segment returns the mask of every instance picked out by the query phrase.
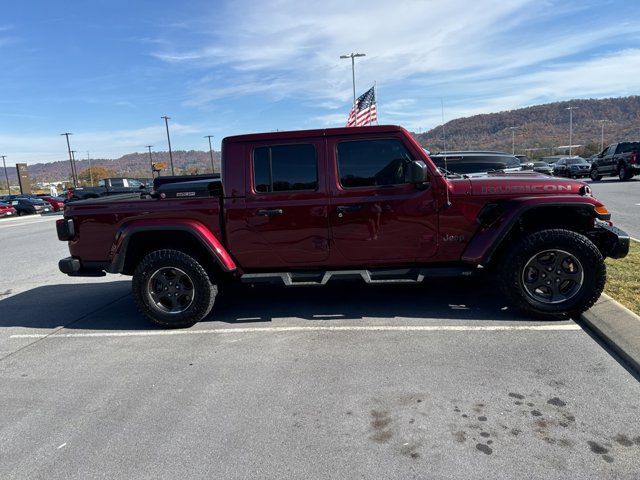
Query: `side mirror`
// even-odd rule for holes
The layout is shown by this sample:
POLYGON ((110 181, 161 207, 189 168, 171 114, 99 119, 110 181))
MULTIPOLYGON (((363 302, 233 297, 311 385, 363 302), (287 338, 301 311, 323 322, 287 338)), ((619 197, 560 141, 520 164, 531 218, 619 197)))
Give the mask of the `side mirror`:
POLYGON ((411 161, 407 166, 405 172, 405 182, 413 184, 422 184, 426 182, 428 177, 427 173, 428 171, 427 166, 423 162, 417 161, 411 161))

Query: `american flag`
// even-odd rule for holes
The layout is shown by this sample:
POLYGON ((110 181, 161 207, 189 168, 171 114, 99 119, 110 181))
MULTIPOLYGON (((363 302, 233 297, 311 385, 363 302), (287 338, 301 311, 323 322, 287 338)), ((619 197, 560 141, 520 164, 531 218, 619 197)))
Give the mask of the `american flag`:
POLYGON ((375 95, 375 86, 356 99, 356 102, 350 111, 346 125, 347 127, 360 126, 364 126, 373 122, 377 122, 377 111, 375 95))

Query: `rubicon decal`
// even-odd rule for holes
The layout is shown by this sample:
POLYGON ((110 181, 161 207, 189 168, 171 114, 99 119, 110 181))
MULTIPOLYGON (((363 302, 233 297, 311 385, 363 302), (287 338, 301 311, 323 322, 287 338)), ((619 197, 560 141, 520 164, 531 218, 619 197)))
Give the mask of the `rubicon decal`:
POLYGON ((536 193, 571 192, 571 185, 559 185, 548 184, 544 185, 517 185, 495 186, 483 186, 481 190, 481 194, 497 194, 520 193, 536 193))

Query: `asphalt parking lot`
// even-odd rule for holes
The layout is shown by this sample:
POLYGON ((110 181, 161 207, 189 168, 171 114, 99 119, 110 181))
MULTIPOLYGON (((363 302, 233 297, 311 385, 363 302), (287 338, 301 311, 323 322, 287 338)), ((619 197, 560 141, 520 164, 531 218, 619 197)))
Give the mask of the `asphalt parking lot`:
MULTIPOLYGON (((575 322, 542 322, 521 316, 507 308, 493 292, 489 282, 451 282, 408 287, 337 285, 323 289, 237 289, 220 298, 212 318, 185 331, 155 330, 135 312, 128 277, 70 278, 58 273, 56 260, 67 255, 66 245, 55 239, 54 216, 0 222, 0 239, 4 253, 0 258, 0 478, 515 478, 637 478, 640 449, 640 387, 638 380, 575 322)), ((602 193, 593 190, 613 209, 604 192, 609 182, 600 182, 602 193)))
POLYGON ((599 181, 595 181, 587 180, 591 187, 595 196, 601 200, 607 207, 612 214, 612 219, 615 225, 621 228, 636 239, 640 239, 640 176, 629 181, 621 182, 616 178, 607 177, 599 181))

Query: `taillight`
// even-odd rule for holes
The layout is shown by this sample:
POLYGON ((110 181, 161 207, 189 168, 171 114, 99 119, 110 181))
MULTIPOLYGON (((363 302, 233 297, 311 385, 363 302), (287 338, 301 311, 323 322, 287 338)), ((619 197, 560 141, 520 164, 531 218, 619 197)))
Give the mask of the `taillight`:
POLYGON ((637 160, 637 153, 636 151, 632 151, 630 157, 630 163, 635 164, 636 164, 637 160))
POLYGON ((73 219, 69 218, 64 218, 56 220, 56 227, 57 233, 59 240, 64 241, 72 240, 75 236, 75 228, 74 224, 73 219))

